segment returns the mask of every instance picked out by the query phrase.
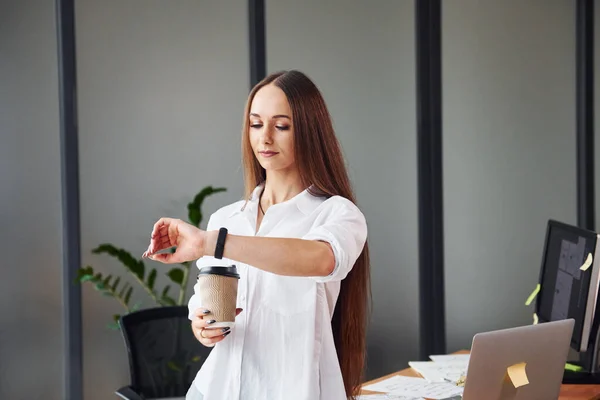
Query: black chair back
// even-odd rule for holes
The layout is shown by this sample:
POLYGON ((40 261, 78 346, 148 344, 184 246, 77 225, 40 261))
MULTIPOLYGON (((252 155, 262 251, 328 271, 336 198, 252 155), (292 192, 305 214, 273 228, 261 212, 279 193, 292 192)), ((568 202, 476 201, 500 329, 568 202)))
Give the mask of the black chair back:
POLYGON ((170 397, 183 397, 191 385, 199 369, 208 356, 211 350, 199 343, 192 333, 187 306, 147 308, 121 317, 120 324, 128 353, 130 369, 131 389, 146 399, 170 397))

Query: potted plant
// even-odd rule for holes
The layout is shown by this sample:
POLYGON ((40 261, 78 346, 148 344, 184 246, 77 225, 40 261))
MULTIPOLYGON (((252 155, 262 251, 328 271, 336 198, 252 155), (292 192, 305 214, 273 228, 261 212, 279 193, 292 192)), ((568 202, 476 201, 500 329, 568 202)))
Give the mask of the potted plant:
MULTIPOLYGON (((163 269, 170 280, 161 290, 155 284, 158 273, 156 268, 148 269, 142 260, 135 257, 128 251, 109 243, 104 243, 93 249, 92 253, 109 255, 119 260, 127 273, 132 279, 128 280, 109 274, 105 275, 88 265, 79 269, 76 281, 82 284, 87 283, 93 285, 94 289, 104 295, 115 299, 124 309, 123 314, 115 314, 108 326, 113 329, 122 331, 129 357, 131 385, 118 389, 117 394, 126 399, 140 399, 145 396, 158 397, 183 396, 210 350, 201 346, 193 336, 187 320, 187 295, 186 291, 191 274, 192 262, 186 262, 163 269), (140 310, 140 303, 131 304, 131 299, 135 284, 141 288, 156 305, 145 310, 140 310), (174 285, 176 292, 173 297, 171 289, 174 285)), ((199 228, 203 219, 202 206, 205 199, 209 196, 227 190, 208 186, 201 190, 187 206, 189 223, 199 228)))
MULTIPOLYGON (((184 305, 187 301, 186 292, 190 276, 191 262, 185 262, 171 268, 166 273, 171 283, 166 285, 160 291, 155 286, 157 271, 155 267, 148 271, 143 261, 134 257, 131 253, 110 243, 104 243, 93 249, 91 253, 108 255, 120 260, 125 270, 139 287, 144 290, 157 306, 167 306, 184 305), (178 292, 175 299, 170 293, 171 285, 175 285, 178 292)), ((122 281, 120 276, 115 277, 111 274, 105 275, 95 270, 91 265, 78 269, 78 275, 76 279, 79 283, 89 283, 99 292, 105 296, 114 298, 123 308, 125 314, 137 311, 140 307, 139 303, 131 305, 130 301, 133 291, 133 285, 127 281, 122 281)), ((187 206, 189 223, 199 228, 203 218, 202 206, 205 199, 209 196, 227 190, 223 188, 215 188, 208 186, 201 190, 187 206)), ((113 329, 119 329, 118 322, 122 314, 115 314, 112 321, 108 326, 113 329)))

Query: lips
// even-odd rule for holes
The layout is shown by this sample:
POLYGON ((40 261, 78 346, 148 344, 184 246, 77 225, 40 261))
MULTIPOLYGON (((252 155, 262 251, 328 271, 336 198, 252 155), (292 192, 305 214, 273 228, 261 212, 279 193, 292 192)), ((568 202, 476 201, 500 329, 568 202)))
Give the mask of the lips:
POLYGON ((278 154, 278 152, 270 151, 259 151, 259 154, 264 157, 272 157, 278 154))

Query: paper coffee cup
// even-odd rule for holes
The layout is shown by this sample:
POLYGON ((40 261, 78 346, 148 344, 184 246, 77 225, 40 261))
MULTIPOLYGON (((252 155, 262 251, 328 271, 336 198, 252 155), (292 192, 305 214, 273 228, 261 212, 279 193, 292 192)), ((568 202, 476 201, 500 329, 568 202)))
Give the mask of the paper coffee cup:
POLYGON ((201 306, 211 312, 204 317, 204 319, 213 319, 217 321, 206 328, 216 328, 233 327, 235 323, 238 281, 240 277, 234 264, 230 266, 209 266, 201 268, 197 280, 197 288, 201 306))

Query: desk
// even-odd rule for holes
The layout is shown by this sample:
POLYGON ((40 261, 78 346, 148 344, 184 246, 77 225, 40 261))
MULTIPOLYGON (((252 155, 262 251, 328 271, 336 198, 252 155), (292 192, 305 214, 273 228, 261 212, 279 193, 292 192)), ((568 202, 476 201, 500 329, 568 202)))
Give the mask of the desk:
MULTIPOLYGON (((600 385, 562 385, 560 393, 559 400, 600 400, 600 385)), ((364 383, 363 386, 366 386, 378 382, 396 375, 412 377, 421 377, 418 373, 411 368, 407 368, 398 372, 364 383)), ((377 393, 362 389, 361 394, 372 394, 377 393)), ((468 351, 459 351, 454 354, 468 354, 468 351)))

